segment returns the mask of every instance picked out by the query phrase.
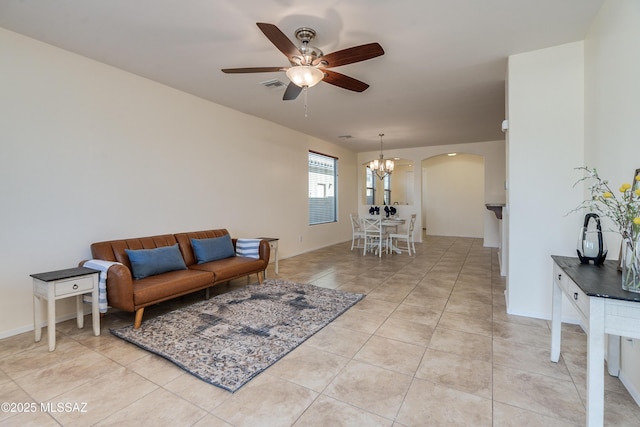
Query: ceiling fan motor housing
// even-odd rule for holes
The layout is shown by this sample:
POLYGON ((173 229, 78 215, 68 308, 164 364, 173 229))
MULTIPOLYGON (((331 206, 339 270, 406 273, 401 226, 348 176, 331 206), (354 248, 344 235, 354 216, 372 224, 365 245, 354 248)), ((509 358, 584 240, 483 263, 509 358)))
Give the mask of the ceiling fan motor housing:
POLYGON ((313 61, 322 56, 323 52, 318 48, 308 44, 316 37, 316 31, 310 28, 306 27, 300 27, 295 32, 295 37, 302 43, 299 49, 303 56, 298 58, 300 58, 300 62, 295 62, 294 65, 311 65, 313 61))
POLYGON ((316 35, 316 31, 311 28, 307 27, 301 27, 296 30, 295 33, 296 38, 303 43, 307 43, 314 39, 316 35))

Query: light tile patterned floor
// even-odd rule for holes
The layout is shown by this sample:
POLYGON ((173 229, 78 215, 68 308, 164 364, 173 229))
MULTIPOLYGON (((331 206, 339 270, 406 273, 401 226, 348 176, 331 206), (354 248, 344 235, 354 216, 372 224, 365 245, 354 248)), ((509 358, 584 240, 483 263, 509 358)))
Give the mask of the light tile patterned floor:
MULTIPOLYGON (((87 426, 91 425, 216 426, 575 426, 585 425, 586 339, 579 327, 563 324, 563 353, 559 364, 549 362, 550 329, 547 321, 506 315, 504 297, 505 278, 499 277, 496 250, 482 247, 481 239, 428 237, 418 247, 417 255, 363 256, 344 243, 280 261, 280 278, 364 293, 366 298, 233 395, 194 378, 169 362, 112 336, 107 329, 131 323, 132 314, 112 312, 102 320, 102 335, 94 338, 89 327, 79 331, 72 320, 57 325, 58 343, 55 353, 48 353, 46 339, 34 344, 32 332, 0 340, 0 402, 36 403, 37 412, 27 413, 0 412, 0 426, 87 426), (44 403, 86 403, 86 412, 41 412, 39 404, 44 403)), ((606 376, 605 425, 640 426, 640 411, 618 379, 606 376)), ((201 293, 147 309, 145 319, 203 297, 201 293)), ((248 283, 245 279, 216 288, 220 293, 248 283)))

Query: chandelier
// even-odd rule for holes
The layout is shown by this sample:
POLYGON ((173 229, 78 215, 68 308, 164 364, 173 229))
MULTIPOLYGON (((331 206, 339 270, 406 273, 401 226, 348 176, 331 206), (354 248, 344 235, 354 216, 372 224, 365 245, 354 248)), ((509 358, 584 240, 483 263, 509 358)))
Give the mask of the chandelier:
POLYGON ((368 168, 372 170, 377 175, 380 180, 383 180, 386 176, 391 174, 394 169, 394 162, 390 159, 384 160, 382 150, 382 138, 384 135, 383 133, 379 134, 380 138, 380 154, 379 159, 373 160, 369 163, 368 168))

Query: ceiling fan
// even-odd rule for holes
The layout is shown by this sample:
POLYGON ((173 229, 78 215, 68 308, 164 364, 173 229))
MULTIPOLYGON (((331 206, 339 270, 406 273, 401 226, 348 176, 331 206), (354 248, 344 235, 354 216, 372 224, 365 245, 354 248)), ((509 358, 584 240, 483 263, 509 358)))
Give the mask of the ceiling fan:
POLYGON ((301 43, 301 47, 296 47, 286 35, 276 25, 265 23, 256 23, 265 36, 288 58, 291 67, 267 67, 227 68, 220 70, 225 73, 255 73, 285 71, 290 81, 282 100, 295 100, 303 89, 313 86, 321 81, 346 89, 361 93, 370 86, 362 81, 328 69, 340 66, 367 60, 383 55, 384 51, 379 43, 371 43, 340 50, 326 55, 319 49, 308 44, 317 36, 315 30, 305 27, 296 30, 295 36, 301 43))

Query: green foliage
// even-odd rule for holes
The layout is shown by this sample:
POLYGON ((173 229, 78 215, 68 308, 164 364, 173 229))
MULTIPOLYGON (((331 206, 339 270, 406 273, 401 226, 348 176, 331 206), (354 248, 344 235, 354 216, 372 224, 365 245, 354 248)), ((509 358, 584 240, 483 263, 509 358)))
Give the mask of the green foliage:
POLYGON ((634 186, 628 183, 622 184, 617 193, 611 189, 607 180, 603 180, 598 174, 596 168, 580 167, 575 170, 580 170, 584 172, 585 176, 577 181, 574 185, 574 187, 580 183, 586 181, 590 184, 588 188, 592 198, 584 201, 580 205, 570 212, 575 212, 585 209, 598 214, 603 217, 607 217, 615 223, 617 230, 623 238, 635 240, 640 230, 640 175, 635 177, 636 182, 634 186))

